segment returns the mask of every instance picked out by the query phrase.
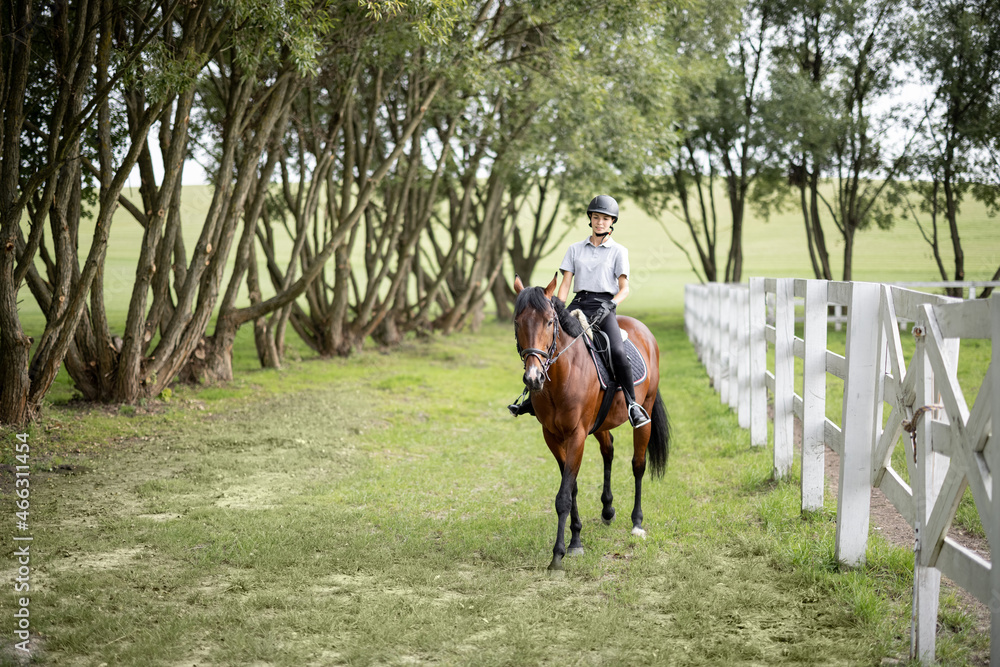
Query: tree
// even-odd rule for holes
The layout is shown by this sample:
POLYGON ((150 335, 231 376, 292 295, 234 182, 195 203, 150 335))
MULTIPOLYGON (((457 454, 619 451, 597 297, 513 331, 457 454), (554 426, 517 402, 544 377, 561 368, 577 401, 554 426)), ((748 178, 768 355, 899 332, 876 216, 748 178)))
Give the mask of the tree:
MULTIPOLYGON (((929 216, 930 229, 919 228, 931 248, 941 280, 966 280, 964 253, 960 235, 959 214, 962 202, 969 195, 995 206, 998 115, 1000 111, 994 92, 1000 87, 1000 37, 995 28, 1000 18, 1000 3, 995 0, 950 1, 915 5, 922 18, 912 38, 915 60, 921 63, 924 82, 933 86, 933 95, 924 110, 924 122, 913 165, 911 191, 917 195, 919 205, 910 209, 920 225, 917 209, 929 216), (950 274, 944 263, 939 225, 946 226, 953 256, 953 267, 950 274)), ((950 294, 960 297, 961 289, 953 289, 950 294)))
POLYGON ((771 54, 772 65, 768 74, 769 98, 761 109, 767 125, 767 141, 776 160, 788 166, 782 171, 774 169, 763 178, 752 196, 764 212, 783 204, 794 188, 805 226, 807 246, 815 277, 832 279, 828 245, 822 219, 832 222, 844 243, 843 280, 851 280, 856 233, 874 224, 885 228, 894 223, 897 198, 893 184, 907 163, 910 137, 897 138, 909 128, 898 105, 883 111, 874 111, 893 94, 901 82, 901 66, 906 52, 905 7, 900 0, 773 0, 768 3, 777 34, 771 54), (829 198, 821 187, 825 178, 832 182, 834 195, 829 198))
MULTIPOLYGON (((630 191, 644 209, 658 219, 666 212, 683 224, 695 248, 698 262, 693 261, 685 247, 670 231, 670 227, 660 219, 660 224, 674 243, 687 255, 698 278, 712 282, 729 278, 742 261, 742 222, 732 226, 726 270, 719 269, 717 253, 720 244, 716 184, 721 179, 725 180, 731 210, 741 222, 748 188, 755 177, 757 141, 750 133, 752 117, 760 100, 756 66, 749 62, 744 20, 751 14, 741 15, 741 5, 727 0, 715 0, 698 5, 673 9, 662 20, 657 51, 665 69, 672 71, 674 83, 656 118, 659 129, 648 143, 649 158, 640 162, 644 168, 630 176, 630 191)), ((767 32, 766 22, 757 25, 763 29, 761 36, 767 32)))
MULTIPOLYGON (((30 379, 28 368, 31 340, 23 330, 18 312, 18 287, 23 280, 26 268, 33 258, 33 248, 17 249, 21 241, 20 222, 28 200, 41 185, 43 179, 39 177, 25 183, 21 181, 21 138, 24 120, 24 101, 29 82, 32 55, 34 11, 30 3, 5 0, 0 5, 0 117, 0 370, 0 423, 20 424, 27 421, 31 415, 27 401, 30 379)), ((30 244, 37 244, 39 235, 31 236, 30 244)))
POLYGON ((0 69, 6 73, 3 87, 3 154, 0 231, 5 249, 0 266, 4 279, 0 284, 0 369, 0 423, 22 423, 34 417, 63 360, 70 369, 79 369, 85 358, 103 354, 112 343, 109 336, 94 340, 77 338, 77 326, 85 317, 88 295, 98 314, 87 323, 102 329, 102 268, 110 226, 126 177, 137 160, 145 135, 173 94, 174 88, 162 77, 159 98, 136 119, 136 131, 113 137, 111 118, 116 88, 137 75, 140 59, 174 17, 179 2, 126 4, 111 0, 68 0, 38 6, 24 2, 5 7, 0 69), (25 281, 46 316, 46 326, 28 363, 31 341, 23 332, 17 312, 17 294, 25 281), (90 249, 82 267, 77 256, 83 217, 90 214, 90 202, 97 207, 90 249), (100 174, 95 186, 89 179, 94 170, 100 174), (22 219, 27 219, 28 235, 23 234, 22 219), (50 236, 46 239, 44 222, 48 221, 50 236))
POLYGON ((743 227, 750 188, 761 172, 768 169, 770 164, 766 130, 763 126, 760 110, 765 94, 766 61, 773 31, 773 12, 768 0, 749 2, 746 6, 739 36, 728 58, 729 66, 715 81, 715 93, 719 106, 719 115, 707 119, 705 130, 720 165, 725 182, 732 223, 730 246, 725 272, 725 282, 739 282, 742 278, 743 253, 742 248, 743 227))
POLYGON ((628 86, 639 79, 633 70, 648 71, 645 61, 636 54, 648 55, 647 20, 655 8, 647 4, 566 1, 540 6, 500 3, 486 15, 477 58, 453 88, 461 91, 441 128, 458 122, 451 139, 450 164, 444 173, 441 192, 445 211, 433 218, 427 236, 431 249, 415 266, 421 275, 435 274, 420 310, 436 304, 443 312, 432 322, 443 333, 483 319, 484 298, 492 294, 500 317, 505 317, 512 293, 502 272, 508 255, 521 270, 530 270, 542 252, 553 248, 559 205, 551 212, 536 207, 530 240, 521 234, 518 216, 530 207, 529 193, 540 186, 548 194, 546 179, 563 182, 558 202, 588 200, 595 191, 617 190, 625 171, 636 168, 638 151, 648 133, 637 104, 645 91, 628 86))
MULTIPOLYGON (((797 189, 806 234, 807 246, 814 275, 818 279, 833 280, 826 235, 821 222, 821 180, 830 170, 836 140, 838 99, 829 83, 837 68, 840 48, 846 26, 837 3, 824 0, 804 1, 775 2, 775 19, 779 32, 774 51, 774 63, 770 78, 772 91, 767 110, 773 119, 771 140, 775 143, 775 152, 787 166, 787 186, 797 189)), ((782 183, 772 179, 765 189, 781 191, 782 183)))
POLYGON ((146 226, 132 299, 111 394, 100 398, 126 402, 157 395, 184 370, 191 356, 195 354, 214 309, 219 288, 241 214, 250 198, 260 156, 301 80, 309 48, 303 41, 303 33, 321 33, 325 27, 323 11, 299 7, 305 15, 287 15, 278 5, 263 1, 217 5, 215 13, 202 11, 204 41, 199 42, 201 58, 197 72, 203 73, 201 86, 187 93, 177 111, 172 129, 161 126, 161 151, 175 160, 158 187, 148 173, 144 176, 145 201, 160 203, 149 211, 164 218, 161 234, 159 224, 146 226), (204 100, 209 91, 225 101, 226 114, 216 119, 221 150, 213 198, 196 244, 188 261, 181 227, 179 189, 180 163, 187 146, 191 113, 190 102, 197 94, 204 100), (168 279, 156 280, 157 267, 172 267, 173 285, 168 279), (153 308, 145 308, 147 290, 155 283, 153 308))
POLYGON ((878 98, 894 90, 900 83, 898 70, 908 41, 901 15, 905 7, 901 0, 860 1, 848 3, 845 33, 847 40, 837 88, 840 98, 838 113, 840 130, 833 148, 832 165, 836 189, 836 200, 826 206, 844 241, 843 281, 851 281, 853 273, 853 253, 857 232, 874 224, 887 229, 894 221, 897 201, 890 187, 906 165, 909 146, 892 147, 887 139, 889 128, 900 128, 896 108, 882 114, 873 113, 872 107, 878 98))
POLYGON ((259 219, 257 236, 267 260, 268 273, 277 294, 274 304, 288 305, 290 322, 307 344, 322 355, 348 354, 388 318, 395 296, 408 277, 408 264, 425 218, 430 217, 413 186, 419 182, 416 172, 422 169, 423 120, 444 81, 433 72, 412 67, 419 46, 396 33, 379 37, 380 44, 394 43, 393 48, 367 48, 380 56, 353 64, 349 73, 325 70, 321 74, 321 100, 306 92, 306 113, 297 114, 291 142, 286 142, 288 154, 295 157, 298 180, 283 163, 280 193, 259 219), (287 219, 294 223, 292 259, 283 270, 275 259, 274 227, 279 221, 288 229, 287 219), (362 286, 350 266, 351 250, 362 233, 365 238, 364 251, 365 277, 362 286), (295 284, 291 282, 298 262, 304 277, 295 284), (306 308, 292 301, 299 294, 305 294, 306 308), (350 306, 352 295, 355 299, 353 319, 350 306), (330 258, 334 260, 330 271, 325 265, 330 258), (320 193, 327 203, 320 207, 320 193))
POLYGON ((262 1, 259 6, 236 5, 243 14, 234 23, 239 29, 225 35, 228 48, 217 50, 200 89, 205 128, 219 128, 217 133, 210 132, 215 184, 214 197, 186 273, 175 277, 176 304, 168 321, 160 325, 163 335, 144 359, 140 373, 146 395, 156 395, 176 378, 231 380, 232 348, 238 326, 287 305, 318 271, 318 266, 307 272, 276 301, 252 303, 248 310, 235 308, 235 299, 249 268, 256 222, 263 207, 293 103, 315 74, 319 55, 331 41, 340 37, 333 28, 341 23, 336 18, 337 3, 285 6, 262 1), (238 247, 235 267, 221 304, 217 303, 225 267, 242 221, 243 230, 238 247), (219 309, 214 332, 208 336, 207 327, 217 304, 219 309))

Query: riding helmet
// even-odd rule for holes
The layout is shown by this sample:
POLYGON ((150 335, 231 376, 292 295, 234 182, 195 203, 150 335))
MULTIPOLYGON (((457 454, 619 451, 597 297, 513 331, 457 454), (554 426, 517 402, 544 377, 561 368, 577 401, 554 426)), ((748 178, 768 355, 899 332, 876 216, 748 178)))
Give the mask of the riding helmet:
POLYGON ((590 203, 587 210, 588 219, 592 213, 597 212, 612 217, 615 223, 619 216, 619 209, 617 201, 613 197, 606 195, 597 195, 590 203))

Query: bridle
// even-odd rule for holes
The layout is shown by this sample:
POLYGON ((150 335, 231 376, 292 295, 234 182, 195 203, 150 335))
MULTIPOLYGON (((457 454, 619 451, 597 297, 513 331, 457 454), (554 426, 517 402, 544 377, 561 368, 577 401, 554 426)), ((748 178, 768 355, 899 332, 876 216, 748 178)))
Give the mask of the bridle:
POLYGON ((557 315, 555 311, 550 322, 553 326, 553 335, 552 342, 547 351, 536 348, 522 348, 515 332, 515 340, 520 357, 526 370, 526 365, 528 358, 533 356, 537 358, 542 367, 542 372, 547 382, 550 380, 548 371, 551 366, 558 358, 557 350, 560 328, 557 315))

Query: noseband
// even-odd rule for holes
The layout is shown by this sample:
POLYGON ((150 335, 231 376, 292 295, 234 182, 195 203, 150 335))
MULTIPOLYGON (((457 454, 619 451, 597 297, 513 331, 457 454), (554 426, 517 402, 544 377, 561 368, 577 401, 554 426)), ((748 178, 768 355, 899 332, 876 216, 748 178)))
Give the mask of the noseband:
POLYGON ((548 370, 558 357, 556 353, 560 328, 557 316, 555 312, 550 322, 553 324, 554 330, 552 342, 547 351, 536 348, 522 348, 515 333, 515 339, 518 351, 526 369, 526 363, 528 358, 533 356, 537 357, 542 367, 542 372, 546 380, 550 380, 548 370))

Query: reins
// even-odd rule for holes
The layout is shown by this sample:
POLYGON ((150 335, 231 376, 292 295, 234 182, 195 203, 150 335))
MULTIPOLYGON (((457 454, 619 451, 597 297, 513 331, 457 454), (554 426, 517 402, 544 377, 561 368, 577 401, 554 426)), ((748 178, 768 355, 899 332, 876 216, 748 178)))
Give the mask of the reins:
POLYGON ((604 319, 604 315, 593 322, 589 322, 587 326, 583 328, 583 331, 570 342, 563 350, 559 351, 549 364, 550 366, 565 352, 576 342, 587 334, 590 330, 604 319))
POLYGON ((575 336, 571 342, 561 350, 556 353, 560 328, 557 312, 553 316, 554 332, 553 339, 548 351, 544 351, 537 348, 521 348, 519 342, 515 339, 522 362, 526 363, 527 358, 531 356, 537 356, 542 367, 542 371, 546 381, 551 381, 548 372, 549 368, 567 351, 590 330, 604 319, 607 313, 603 312, 602 316, 589 323, 579 335, 575 336))

